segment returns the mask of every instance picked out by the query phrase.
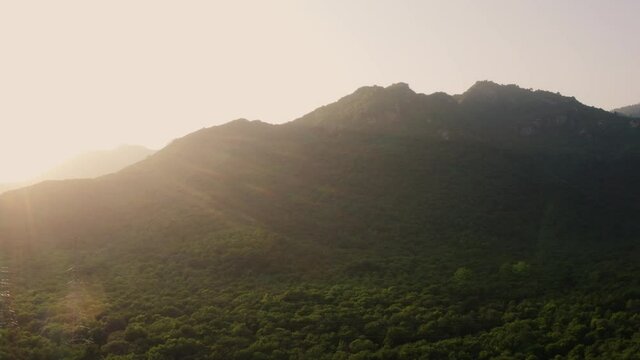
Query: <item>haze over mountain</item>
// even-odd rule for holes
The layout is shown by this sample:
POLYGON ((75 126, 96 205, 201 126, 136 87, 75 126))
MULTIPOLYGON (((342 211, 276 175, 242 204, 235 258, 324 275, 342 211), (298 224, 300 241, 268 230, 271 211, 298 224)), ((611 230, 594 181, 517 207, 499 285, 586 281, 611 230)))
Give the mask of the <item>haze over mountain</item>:
MULTIPOLYGON (((254 188, 270 193, 275 191, 274 186, 285 192, 292 192, 287 183, 301 180, 289 179, 288 173, 274 174, 268 168, 279 161, 291 166, 299 166, 298 172, 317 175, 318 171, 308 167, 318 162, 314 157, 332 150, 322 149, 327 137, 347 137, 331 151, 342 151, 364 140, 363 148, 353 154, 333 154, 332 160, 346 159, 372 150, 365 139, 405 137, 408 142, 419 140, 453 151, 465 147, 479 147, 486 151, 507 151, 530 156, 557 155, 589 156, 614 160, 623 154, 634 154, 638 151, 637 133, 632 120, 617 117, 605 111, 582 105, 574 99, 542 91, 531 92, 513 85, 502 86, 489 82, 479 82, 458 97, 440 93, 430 95, 416 94, 405 84, 401 83, 387 87, 365 87, 333 104, 321 108, 291 123, 277 125, 241 120, 197 132, 176 141, 153 157, 116 176, 97 181, 82 182, 82 187, 98 198, 104 196, 107 187, 115 187, 125 194, 145 187, 149 196, 135 196, 124 204, 116 197, 100 202, 85 202, 82 213, 90 213, 94 205, 121 213, 127 210, 118 206, 134 207, 140 202, 162 202, 169 196, 178 196, 167 189, 180 185, 187 193, 179 195, 178 203, 201 202, 208 208, 221 206, 212 197, 214 192, 225 198, 233 198, 232 193, 244 198, 253 192, 242 188, 241 184, 255 182, 254 188), (262 183, 268 174, 279 179, 269 186, 262 183), (285 161, 295 155, 301 163, 285 161), (244 171, 243 177, 232 180, 244 171), (273 158, 264 159, 270 153, 273 158)), ((52 196, 70 199, 77 195, 83 199, 86 194, 77 190, 78 183, 63 182, 30 188, 12 197, 29 195, 32 207, 37 199, 52 196)), ((38 205, 44 215, 57 217, 56 222, 67 223, 64 213, 50 211, 38 205)), ((254 194, 253 201, 265 201, 264 206, 274 206, 273 201, 254 194)), ((81 158, 74 163, 87 163, 81 158)), ((343 174, 334 174, 340 179, 343 174)))
POLYGON ((56 180, 80 178, 93 178, 117 172, 128 166, 143 160, 156 152, 141 146, 125 145, 112 150, 95 151, 86 153, 81 155, 45 172, 40 178, 42 180, 56 180))
POLYGON ((142 160, 156 152, 141 146, 124 145, 112 150, 95 151, 82 154, 59 165, 47 171, 35 179, 22 183, 0 184, 0 194, 6 191, 48 180, 80 179, 85 178, 93 178, 113 173, 142 160))
POLYGON ((612 111, 632 117, 639 117, 640 119, 640 102, 639 104, 631 105, 615 109, 612 111))
POLYGON ((471 359, 508 358, 612 358, 640 352, 639 329, 640 279, 636 277, 640 220, 640 131, 635 120, 592 107, 560 94, 480 81, 460 95, 414 93, 407 84, 363 87, 292 122, 279 125, 241 119, 198 131, 176 140, 152 156, 117 173, 95 179, 43 183, 0 196, 0 245, 13 272, 17 333, 30 341, 10 343, 0 353, 10 357, 34 357, 39 348, 50 357, 144 356, 155 359, 336 358, 391 359, 442 358, 471 359), (37 295, 46 287, 49 295, 37 295))
POLYGON ((5 184, 0 184, 0 194, 4 193, 3 192, 18 188, 22 185, 21 184, 11 183, 7 183, 5 184))

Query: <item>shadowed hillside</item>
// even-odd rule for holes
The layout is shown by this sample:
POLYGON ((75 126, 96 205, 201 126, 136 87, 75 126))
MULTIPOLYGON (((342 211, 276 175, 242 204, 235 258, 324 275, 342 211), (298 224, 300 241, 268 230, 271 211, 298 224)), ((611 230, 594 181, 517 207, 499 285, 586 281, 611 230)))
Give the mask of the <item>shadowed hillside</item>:
MULTIPOLYGON (((118 173, 96 179, 48 182, 0 196, 0 241, 13 272, 20 326, 11 333, 46 347, 48 356, 87 358, 131 354, 157 359, 345 358, 379 359, 454 358, 543 358, 619 354, 637 347, 639 286, 635 261, 640 221, 640 131, 629 119, 581 104, 572 97, 482 81, 461 95, 417 94, 402 82, 388 87, 366 87, 294 121, 279 126, 242 119, 196 132, 176 140, 154 155, 118 173), (79 315, 60 304, 71 296, 89 310, 79 315), (45 299, 35 294, 45 286, 53 290, 45 299), (65 284, 71 276, 82 285, 72 289, 65 284)), ((36 356, 24 342, 13 342, 2 351, 13 356, 36 356)))
MULTIPOLYGON (((499 201, 498 208, 514 200, 518 211, 541 204, 540 193, 587 196, 591 202, 603 197, 616 204, 629 196, 613 193, 621 184, 606 184, 604 180, 628 181, 617 172, 627 171, 628 161, 635 161, 638 133, 628 120, 582 105, 573 99, 541 91, 533 92, 516 87, 480 82, 460 96, 415 94, 406 84, 363 88, 333 104, 323 107, 296 121, 283 125, 271 125, 257 121, 237 120, 227 124, 202 130, 177 140, 154 156, 116 175, 92 181, 50 183, 34 187, 5 197, 3 205, 17 208, 4 210, 11 215, 26 212, 25 203, 30 204, 28 221, 35 222, 30 231, 48 233, 52 237, 85 229, 91 232, 90 221, 82 221, 83 227, 68 226, 68 221, 86 216, 121 216, 134 223, 175 213, 201 219, 209 225, 225 223, 284 227, 313 222, 323 232, 345 226, 345 204, 362 207, 360 216, 384 216, 418 204, 445 218, 470 206, 464 200, 477 199, 468 219, 486 215, 483 207, 499 201), (60 202, 68 202, 72 206, 60 208, 60 202), (146 211, 146 207, 163 211, 146 211)), ((407 208, 406 213, 423 223, 426 213, 407 208)), ((101 221, 102 226, 120 226, 122 221, 101 221)), ((370 223, 359 220, 348 226, 371 227, 370 223)), ((606 205, 593 203, 584 206, 592 211, 606 205)), ((593 225, 600 222, 597 216, 585 222, 593 225)), ((616 209, 600 208, 604 214, 616 209)), ((21 222, 13 219, 9 227, 21 222)))

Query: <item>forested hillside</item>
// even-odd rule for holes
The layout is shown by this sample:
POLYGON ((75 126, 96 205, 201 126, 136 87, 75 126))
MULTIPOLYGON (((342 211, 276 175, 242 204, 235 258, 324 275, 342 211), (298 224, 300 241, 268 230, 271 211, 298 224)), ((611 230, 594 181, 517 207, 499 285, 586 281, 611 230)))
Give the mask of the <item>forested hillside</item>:
POLYGON ((640 130, 634 120, 585 105, 570 97, 484 81, 460 95, 414 93, 406 84, 367 87, 282 126, 244 119, 205 129, 179 139, 147 159, 116 174, 95 179, 44 183, 0 196, 0 267, 4 272, 0 338, 0 358, 23 359, 549 359, 633 359, 640 351, 640 250, 640 130))

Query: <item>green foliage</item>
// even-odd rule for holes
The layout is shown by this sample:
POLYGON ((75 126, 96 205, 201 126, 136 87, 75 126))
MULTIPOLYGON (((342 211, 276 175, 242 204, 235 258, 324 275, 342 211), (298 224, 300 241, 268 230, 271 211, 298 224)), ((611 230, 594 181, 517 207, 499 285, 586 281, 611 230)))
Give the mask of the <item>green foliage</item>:
MULTIPOLYGON (((156 258, 122 250, 118 258, 117 266, 82 279, 86 292, 101 302, 101 310, 83 318, 74 327, 57 303, 69 295, 64 282, 60 282, 59 294, 37 303, 37 293, 28 289, 42 287, 34 280, 49 281, 50 273, 33 272, 30 276, 29 288, 17 288, 16 308, 20 314, 21 327, 1 332, 2 352, 15 359, 97 358, 124 359, 288 359, 292 358, 327 359, 402 359, 447 357, 450 353, 461 359, 526 358, 607 358, 639 350, 637 331, 639 322, 640 282, 634 275, 640 268, 635 260, 640 250, 627 248, 614 262, 591 254, 543 262, 535 258, 535 252, 525 261, 522 254, 498 267, 490 266, 505 259, 488 250, 480 261, 465 262, 480 250, 472 246, 459 247, 442 244, 412 248, 415 255, 396 258, 389 253, 383 254, 389 261, 389 272, 345 272, 339 266, 327 272, 239 273, 216 277, 229 263, 224 258, 211 265, 189 270, 187 278, 182 275, 194 258, 203 255, 202 251, 185 252, 188 256, 174 257, 174 261, 158 263, 156 258), (586 270, 607 274, 607 282, 603 283, 591 276, 580 277, 570 288, 557 283, 554 274, 558 265, 586 274, 586 270), (88 284, 99 284, 101 289, 93 288, 88 284)), ((379 254, 364 255, 360 250, 353 250, 339 261, 377 263, 379 254)), ((210 236, 206 241, 220 237, 222 245, 243 237, 236 233, 225 232, 210 236)), ((167 248, 155 251, 159 258, 172 254, 175 250, 167 248)), ((37 261, 64 257, 50 252, 37 261)), ((202 248, 195 240, 187 247, 202 248)))
POLYGON ((469 283, 472 279, 473 278, 473 274, 471 270, 466 267, 460 267, 454 272, 453 277, 454 282, 458 285, 465 285, 469 283))
POLYGON ((47 183, 0 197, 0 266, 7 266, 12 300, 0 303, 0 314, 14 314, 17 324, 0 328, 0 358, 14 359, 632 359, 640 353, 640 247, 640 180, 637 133, 629 121, 551 93, 480 83, 461 96, 415 94, 402 83, 389 88, 365 88, 294 123, 278 127, 243 120, 198 132, 179 140, 146 161, 113 176, 90 181, 47 183))

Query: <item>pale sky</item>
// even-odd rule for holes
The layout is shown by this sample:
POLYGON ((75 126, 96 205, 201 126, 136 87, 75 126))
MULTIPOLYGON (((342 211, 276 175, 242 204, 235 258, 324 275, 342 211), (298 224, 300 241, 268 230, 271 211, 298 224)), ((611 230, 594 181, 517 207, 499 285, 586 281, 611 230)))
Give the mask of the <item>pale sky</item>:
POLYGON ((421 1, 383 0, 251 1, 160 1, 116 0, 102 1, 0 0, 0 182, 26 179, 67 158, 87 150, 110 148, 125 143, 160 148, 172 139, 198 129, 242 117, 276 123, 289 121, 366 85, 387 85, 401 81, 409 83, 415 91, 461 93, 476 81, 485 79, 562 92, 588 104, 607 109, 640 102, 640 1, 544 0, 421 1))

